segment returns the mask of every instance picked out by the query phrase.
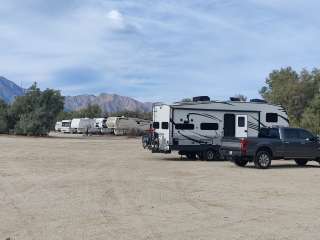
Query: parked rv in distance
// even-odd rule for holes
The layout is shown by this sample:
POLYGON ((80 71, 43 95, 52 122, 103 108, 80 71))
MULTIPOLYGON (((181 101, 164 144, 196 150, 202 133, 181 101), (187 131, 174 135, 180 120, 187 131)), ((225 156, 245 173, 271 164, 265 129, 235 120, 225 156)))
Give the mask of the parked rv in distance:
POLYGON ((235 137, 242 138, 258 136, 260 128, 265 127, 271 127, 275 125, 288 127, 289 123, 287 115, 284 109, 280 106, 270 104, 262 100, 257 99, 253 99, 249 102, 244 102, 234 98, 229 101, 211 101, 208 96, 194 97, 192 102, 178 102, 171 105, 163 104, 154 104, 153 109, 153 128, 154 132, 147 137, 144 137, 144 147, 147 147, 154 152, 169 153, 172 151, 178 151, 180 155, 185 155, 190 159, 198 159, 215 160, 221 158, 220 153, 221 141, 223 137, 235 137))
POLYGON ((105 134, 113 132, 112 131, 112 129, 108 128, 106 122, 107 124, 107 118, 97 118, 93 119, 95 120, 95 127, 96 131, 94 131, 101 134, 105 134))
POLYGON ((150 129, 152 125, 152 121, 142 119, 126 117, 111 117, 107 118, 97 118, 93 119, 87 118, 77 118, 70 120, 64 120, 60 122, 56 122, 55 131, 59 132, 59 128, 62 133, 79 133, 102 134, 106 134, 111 133, 117 135, 125 135, 129 133, 137 134, 141 134, 150 129), (58 127, 61 125, 61 128, 58 127))
POLYGON ((59 120, 57 123, 56 121, 55 128, 56 133, 57 132, 61 132, 62 124, 61 120, 60 122, 59 120))
POLYGON ((61 130, 61 132, 66 133, 72 133, 71 128, 71 121, 73 120, 62 120, 61 125, 62 125, 61 130))
POLYGON ((88 133, 92 131, 94 129, 95 125, 95 121, 93 119, 85 118, 75 118, 77 119, 72 119, 71 125, 71 129, 73 133, 88 133))
POLYGON ((130 131, 143 132, 147 131, 150 127, 152 123, 151 121, 143 119, 126 117, 109 117, 106 123, 108 128, 112 129, 114 134, 117 135, 124 135, 130 132, 130 131))

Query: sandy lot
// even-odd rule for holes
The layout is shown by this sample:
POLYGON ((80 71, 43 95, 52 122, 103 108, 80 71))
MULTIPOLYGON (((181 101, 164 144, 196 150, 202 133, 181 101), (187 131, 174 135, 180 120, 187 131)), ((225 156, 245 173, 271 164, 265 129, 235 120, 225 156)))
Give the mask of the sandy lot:
POLYGON ((317 163, 311 163, 306 167, 298 167, 292 162, 278 162, 269 170, 258 170, 251 167, 239 168, 228 162, 181 161, 176 155, 162 155, 152 154, 141 148, 140 139, 128 139, 123 137, 93 138, 88 139, 26 138, 0 136, 1 155, 0 160, 0 239, 101 239, 219 239, 319 239, 320 193, 318 186, 320 181, 320 168, 317 163))

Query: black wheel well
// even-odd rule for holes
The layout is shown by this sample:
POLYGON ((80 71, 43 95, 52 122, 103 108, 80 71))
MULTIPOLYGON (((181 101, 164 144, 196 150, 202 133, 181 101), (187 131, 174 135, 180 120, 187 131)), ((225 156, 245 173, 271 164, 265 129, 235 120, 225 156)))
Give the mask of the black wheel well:
POLYGON ((270 147, 264 146, 262 146, 258 148, 256 152, 256 156, 260 151, 265 151, 269 153, 271 157, 273 156, 272 149, 271 151, 270 147))

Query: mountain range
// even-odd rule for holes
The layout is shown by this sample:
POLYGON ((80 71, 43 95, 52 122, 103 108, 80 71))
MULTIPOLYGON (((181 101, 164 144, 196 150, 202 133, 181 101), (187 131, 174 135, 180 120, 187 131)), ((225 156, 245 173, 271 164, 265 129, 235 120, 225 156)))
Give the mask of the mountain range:
MULTIPOLYGON (((84 95, 70 96, 65 96, 65 111, 72 111, 79 110, 85 108, 90 104, 95 104, 99 105, 101 109, 105 112, 131 111, 150 112, 152 108, 152 103, 148 102, 141 102, 129 97, 112 94, 103 93, 97 96, 85 94, 84 95)), ((5 78, 0 76, 0 98, 4 100, 5 102, 10 103, 14 101, 15 97, 20 96, 24 94, 24 89, 19 86, 13 82, 5 78)))

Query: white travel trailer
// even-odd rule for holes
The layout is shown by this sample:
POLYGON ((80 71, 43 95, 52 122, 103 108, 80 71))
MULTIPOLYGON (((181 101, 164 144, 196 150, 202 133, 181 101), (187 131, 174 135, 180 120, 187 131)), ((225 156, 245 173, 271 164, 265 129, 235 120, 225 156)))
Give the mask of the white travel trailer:
POLYGON ((107 126, 107 118, 97 118, 93 119, 95 120, 95 132, 103 134, 110 133, 112 132, 112 129, 109 129, 107 126))
POLYGON ((75 118, 77 119, 72 119, 71 126, 72 132, 75 133, 91 133, 95 126, 95 121, 94 119, 84 118, 75 118))
POLYGON ((60 122, 59 120, 57 123, 56 121, 55 128, 56 133, 57 132, 61 132, 62 124, 61 120, 60 122))
POLYGON ((160 152, 169 153, 174 150, 178 150, 180 155, 185 155, 189 158, 196 158, 197 155, 200 158, 208 159, 208 156, 218 159, 221 142, 222 137, 234 137, 241 138, 258 136, 259 129, 262 127, 281 126, 289 126, 287 114, 281 106, 269 104, 263 100, 253 99, 249 102, 244 102, 237 99, 233 99, 229 101, 212 101, 207 97, 197 97, 191 102, 179 102, 171 105, 161 104, 154 104, 153 109, 153 127, 154 131, 151 142, 149 138, 149 148, 154 152, 160 152))
POLYGON ((62 125, 61 130, 61 132, 66 133, 72 133, 71 128, 71 121, 73 120, 62 120, 61 125, 62 125))
POLYGON ((127 134, 130 130, 141 131, 141 132, 149 130, 152 123, 151 121, 142 119, 126 117, 110 117, 107 119, 107 123, 106 123, 108 128, 113 129, 114 134, 117 135, 123 135, 127 134))

